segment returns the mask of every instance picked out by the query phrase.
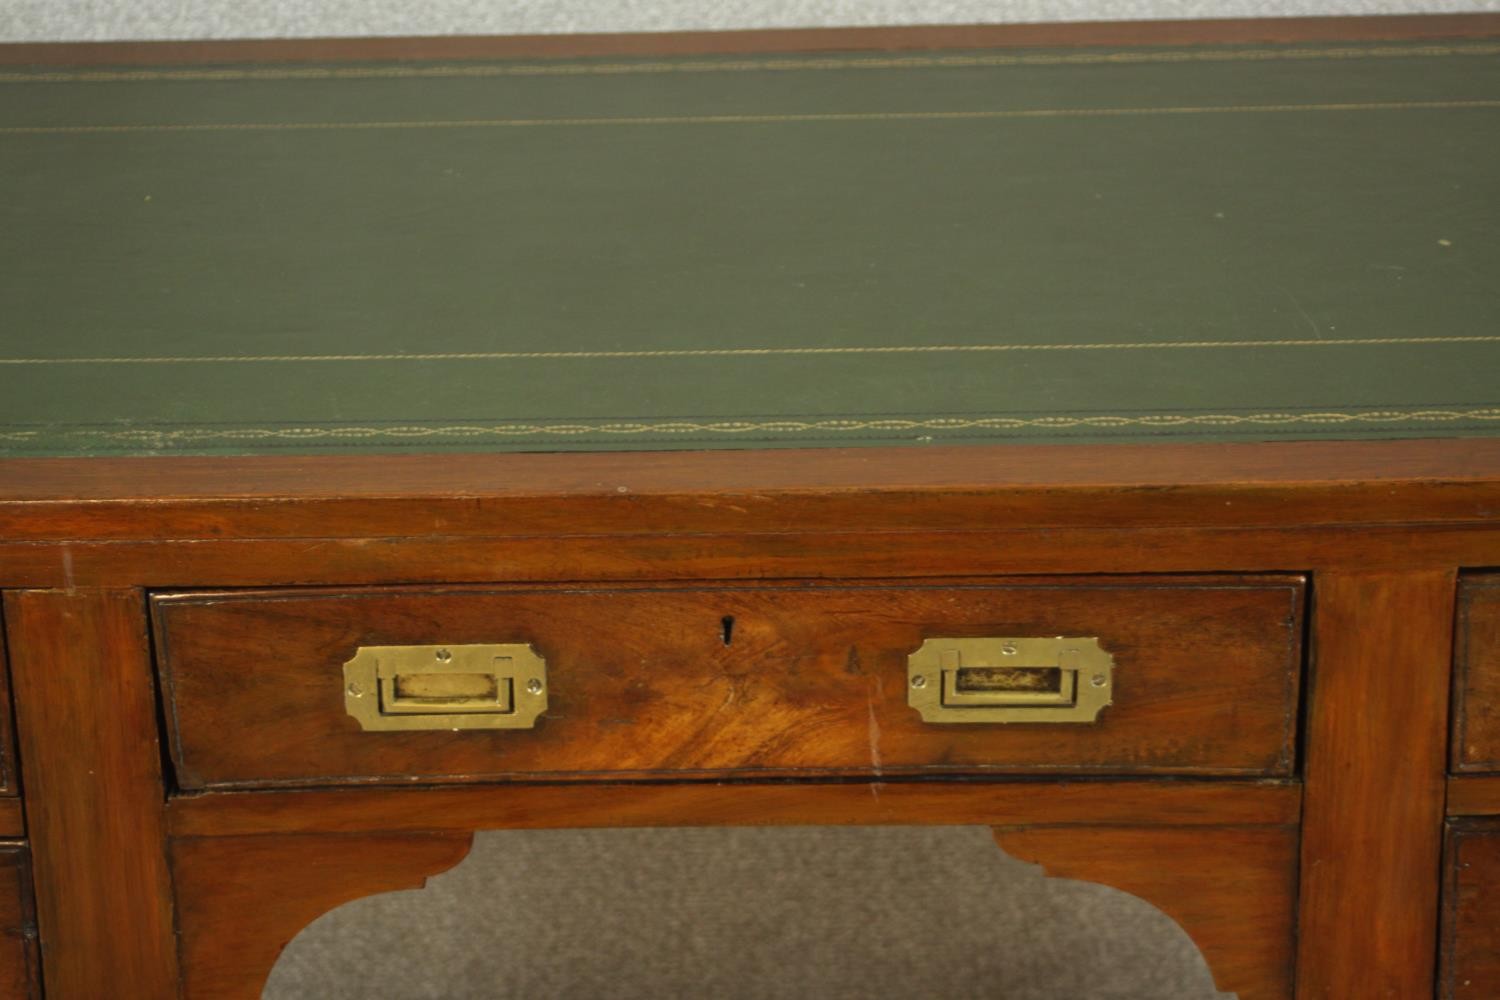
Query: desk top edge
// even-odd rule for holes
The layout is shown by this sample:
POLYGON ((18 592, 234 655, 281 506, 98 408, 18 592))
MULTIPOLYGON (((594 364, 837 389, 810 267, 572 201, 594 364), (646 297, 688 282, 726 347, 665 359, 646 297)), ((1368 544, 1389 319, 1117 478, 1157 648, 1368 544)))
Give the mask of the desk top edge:
POLYGON ((1500 438, 1436 438, 1371 441, 1298 441, 1245 443, 1093 444, 1016 444, 725 451, 327 455, 186 456, 0 459, 0 504, 80 501, 404 499, 463 497, 550 497, 624 495, 715 495, 789 493, 868 493, 886 491, 1117 491, 1241 487, 1252 489, 1366 485, 1382 488, 1440 483, 1500 485, 1500 438))

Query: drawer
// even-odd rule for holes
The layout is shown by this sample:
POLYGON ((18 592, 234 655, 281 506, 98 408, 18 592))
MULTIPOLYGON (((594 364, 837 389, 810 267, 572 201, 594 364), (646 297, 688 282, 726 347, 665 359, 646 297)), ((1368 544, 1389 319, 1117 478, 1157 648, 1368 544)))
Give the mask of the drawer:
POLYGON ((1500 772, 1500 574, 1476 574, 1462 577, 1458 594, 1455 645, 1454 695, 1451 749, 1453 770, 1461 772, 1500 772))
POLYGON ((22 843, 0 841, 0 1000, 19 1000, 40 997, 39 968, 36 931, 27 851, 22 843))
POLYGON ((18 794, 18 787, 15 763, 15 745, 12 724, 13 716, 3 627, 0 627, 0 796, 14 796, 18 794))
MULTIPOLYGON (((163 695, 178 786, 189 789, 375 781, 811 775, 846 776, 1045 772, 1288 775, 1292 769, 1305 585, 1299 577, 1280 576, 747 586, 392 589, 164 594, 152 596, 163 695), (480 643, 519 649, 545 669, 545 708, 531 729, 447 728, 369 730, 355 714, 375 703, 346 695, 346 662, 358 667, 394 647, 467 665, 480 643), (955 701, 986 701, 997 670, 960 672, 987 661, 972 650, 959 670, 931 671, 932 687, 908 659, 931 639, 1039 639, 1014 660, 1024 707, 1056 701, 1065 682, 1079 700, 1097 699, 1095 671, 1080 678, 1045 652, 1053 636, 1078 637, 1086 655, 1112 657, 1108 704, 1092 722, 1059 722, 1052 711, 997 723, 984 713, 928 722, 910 703, 955 687, 955 701)), ((380 710, 433 693, 402 675, 380 681, 380 710)), ((517 712, 530 703, 524 686, 541 678, 504 680, 517 712)))
POLYGON ((1500 819, 1461 819, 1450 822, 1447 834, 1444 864, 1441 965, 1438 995, 1445 1000, 1491 1000, 1500 995, 1500 819))

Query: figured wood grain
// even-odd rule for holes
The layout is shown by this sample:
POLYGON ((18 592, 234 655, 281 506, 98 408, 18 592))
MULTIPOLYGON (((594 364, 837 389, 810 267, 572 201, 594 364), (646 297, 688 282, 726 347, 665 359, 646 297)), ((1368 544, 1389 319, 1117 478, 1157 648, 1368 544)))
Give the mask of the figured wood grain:
POLYGON ((702 587, 304 591, 164 595, 153 599, 176 777, 182 788, 490 778, 876 775, 1050 771, 1288 775, 1293 767, 1303 595, 1299 578, 1215 578, 1116 580, 954 581, 936 585, 702 587), (1094 636, 1115 657, 1113 704, 1089 725, 937 725, 926 722, 907 704, 907 658, 928 636, 1094 636), (528 643, 547 661, 548 710, 533 730, 367 732, 346 712, 342 666, 362 646, 528 643), (224 732, 255 733, 254 740, 224 740, 224 732))
POLYGON ((1451 746, 1452 768, 1460 772, 1500 772, 1500 574, 1477 574, 1461 580, 1458 604, 1454 676, 1453 727, 1451 746))
POLYGON ((1308 946, 1299 951, 1298 997, 1410 998, 1431 991, 1434 973, 1450 658, 1456 581, 1453 573, 1436 571, 1382 574, 1332 573, 1317 577, 1314 592, 1314 660, 1308 704, 1299 928, 1308 946))
POLYGON ((948 49, 952 48, 1114 46, 1435 39, 1500 35, 1500 18, 1492 14, 1413 15, 1052 23, 1035 24, 765 29, 696 32, 380 38, 212 40, 156 42, 80 42, 0 44, 0 65, 107 66, 254 62, 426 60, 806 52, 873 49, 948 49))
POLYGON ((1300 818, 1301 788, 1292 782, 1254 781, 1185 782, 1172 780, 1074 781, 981 782, 570 784, 418 788, 368 788, 283 792, 225 792, 175 797, 168 807, 169 829, 173 836, 213 836, 282 833, 348 833, 374 829, 391 831, 690 826, 827 825, 1091 825, 1295 825, 1300 818))
POLYGON ((1500 822, 1493 820, 1454 820, 1448 826, 1445 849, 1441 954, 1442 958, 1438 995, 1443 1000, 1487 1000, 1500 995, 1500 822))
POLYGON ((1244 1000, 1279 1000, 1293 996, 1292 973, 1295 948, 1297 830, 1289 827, 1213 827, 1194 829, 1146 826, 1092 827, 1059 829, 1043 826, 995 830, 996 841, 1008 854, 1041 865, 1049 876, 1101 883, 1143 898, 1174 918, 1201 949, 1218 986, 1244 1000))
POLYGON ((139 591, 12 591, 5 594, 5 613, 10 635, 22 763, 27 791, 27 815, 36 876, 37 910, 51 998, 161 998, 176 995, 176 968, 163 821, 164 794, 144 600, 139 591))
POLYGON ((473 835, 453 833, 367 833, 351 835, 173 839, 171 860, 182 930, 180 941, 183 997, 222 1000, 256 1000, 275 961, 287 943, 313 919, 343 903, 372 894, 423 887, 426 879, 456 865, 469 851, 473 835))
POLYGON ((37 937, 28 854, 24 844, 13 842, 0 842, 0 1000, 38 1000, 41 996, 40 966, 37 948, 37 937))

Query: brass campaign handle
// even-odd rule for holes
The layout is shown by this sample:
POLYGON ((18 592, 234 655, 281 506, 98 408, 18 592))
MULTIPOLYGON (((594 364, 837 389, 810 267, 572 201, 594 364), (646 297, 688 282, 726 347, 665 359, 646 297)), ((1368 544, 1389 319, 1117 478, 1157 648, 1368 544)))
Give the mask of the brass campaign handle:
POLYGON ((527 644, 361 647, 343 667, 345 709, 366 730, 531 729, 547 707, 546 661, 527 644))
POLYGON ((929 638, 908 659, 908 703, 928 723, 1094 723, 1102 710, 1112 703, 1113 657, 1101 647, 1097 638, 1054 637, 1046 638, 929 638))

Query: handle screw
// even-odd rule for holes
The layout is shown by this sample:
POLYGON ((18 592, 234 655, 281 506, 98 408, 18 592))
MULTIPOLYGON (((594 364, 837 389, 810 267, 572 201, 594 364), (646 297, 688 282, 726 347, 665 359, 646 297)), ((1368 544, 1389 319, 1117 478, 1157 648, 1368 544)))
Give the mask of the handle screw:
POLYGON ((910 683, 913 688, 920 689, 925 687, 927 682, 925 676, 921 675, 916 675, 911 678, 910 683))
POLYGON ((526 690, 531 694, 535 695, 540 693, 543 689, 543 685, 541 680, 537 678, 531 678, 526 685, 526 690))

